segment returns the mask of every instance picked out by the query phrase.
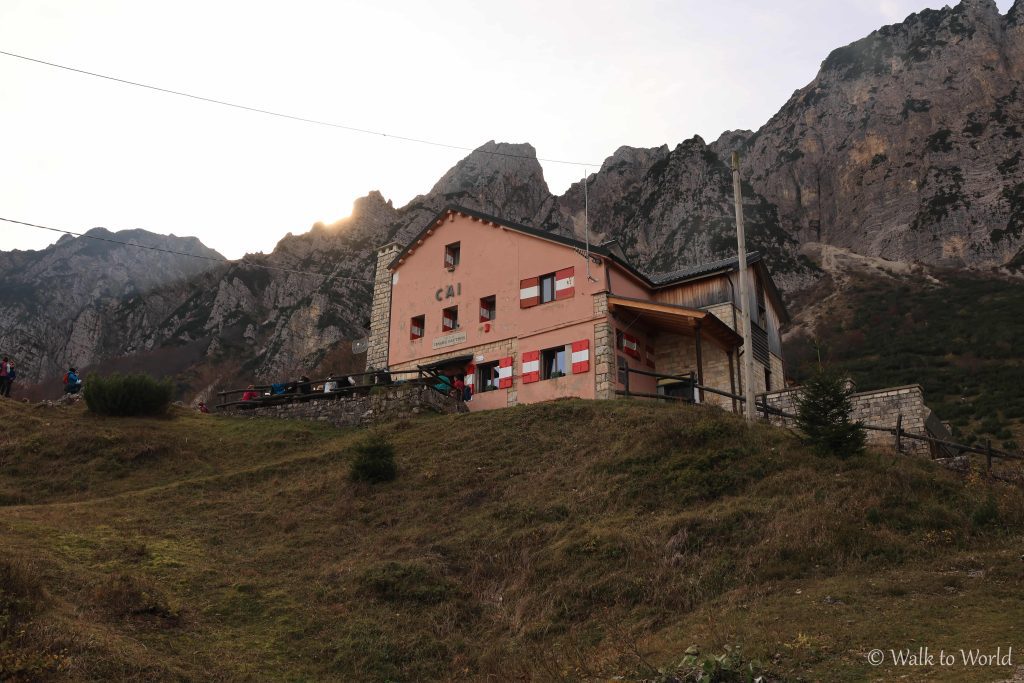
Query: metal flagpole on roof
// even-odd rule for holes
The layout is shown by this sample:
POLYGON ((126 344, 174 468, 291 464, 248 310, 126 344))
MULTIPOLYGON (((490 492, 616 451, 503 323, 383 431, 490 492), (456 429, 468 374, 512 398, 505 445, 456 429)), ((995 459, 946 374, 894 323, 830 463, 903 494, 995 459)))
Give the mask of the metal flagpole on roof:
POLYGON ((751 306, 747 295, 748 289, 748 275, 740 177, 739 172, 739 153, 733 150, 731 157, 738 249, 739 294, 742 323, 743 349, 742 384, 745 414, 748 421, 753 421, 755 417, 753 378, 753 359, 751 321, 751 306))

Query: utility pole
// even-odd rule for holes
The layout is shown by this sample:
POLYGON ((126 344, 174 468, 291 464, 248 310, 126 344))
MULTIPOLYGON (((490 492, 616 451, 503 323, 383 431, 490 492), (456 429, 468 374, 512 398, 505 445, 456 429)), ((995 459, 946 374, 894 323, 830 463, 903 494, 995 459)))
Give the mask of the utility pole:
POLYGON ((750 303, 748 297, 748 274, 742 200, 742 192, 739 171, 739 153, 733 150, 731 157, 738 249, 739 293, 743 343, 742 392, 745 399, 744 412, 748 421, 755 421, 755 396, 753 386, 753 360, 750 303))

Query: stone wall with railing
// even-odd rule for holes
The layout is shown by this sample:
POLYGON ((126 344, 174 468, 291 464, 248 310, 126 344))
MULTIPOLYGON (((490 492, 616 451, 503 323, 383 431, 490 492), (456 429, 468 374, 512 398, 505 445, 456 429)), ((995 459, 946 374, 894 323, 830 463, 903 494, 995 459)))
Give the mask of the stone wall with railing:
POLYGON ((384 387, 374 387, 368 395, 313 399, 275 405, 233 406, 217 413, 236 417, 259 418, 275 418, 326 422, 337 427, 353 427, 386 422, 428 412, 448 414, 466 411, 466 406, 455 398, 444 395, 430 387, 415 382, 384 387))
MULTIPOLYGON (((907 432, 923 435, 927 433, 926 423, 932 411, 925 405, 922 387, 917 384, 855 393, 850 397, 853 405, 852 419, 870 426, 895 429, 902 414, 902 429, 907 432)), ((801 388, 797 387, 773 392, 758 396, 758 402, 765 398, 769 407, 793 415, 798 412, 797 402, 801 388)), ((885 432, 867 430, 867 443, 871 446, 893 448, 895 443, 894 435, 885 432)), ((907 439, 902 442, 903 448, 910 452, 926 455, 930 452, 927 442, 907 439)), ((773 415, 769 418, 774 425, 793 426, 794 419, 773 415)))

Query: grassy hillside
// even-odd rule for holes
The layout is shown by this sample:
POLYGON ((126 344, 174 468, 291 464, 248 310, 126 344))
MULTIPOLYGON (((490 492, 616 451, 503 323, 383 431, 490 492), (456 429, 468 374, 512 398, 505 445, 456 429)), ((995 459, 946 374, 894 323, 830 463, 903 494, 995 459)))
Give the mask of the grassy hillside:
MULTIPOLYGON (((1024 285, 1018 280, 960 273, 938 273, 939 280, 927 280, 918 275, 899 277, 858 275, 834 299, 814 333, 824 361, 848 371, 862 390, 917 383, 923 386, 927 402, 943 420, 950 421, 959 437, 992 441, 995 446, 1017 451, 1024 446, 1024 358, 1020 353, 1024 332, 1024 285)), ((817 355, 809 335, 786 341, 789 370, 800 380, 817 364, 817 355)), ((822 299, 831 286, 827 282, 808 298, 822 299)))
POLYGON ((0 677, 18 680, 539 680, 660 679, 659 670, 677 670, 688 647, 715 654, 737 647, 776 679, 849 680, 912 674, 935 680, 991 680, 1011 673, 1008 669, 951 667, 909 672, 865 663, 871 648, 1022 646, 1024 498, 1020 489, 961 477, 925 461, 872 454, 844 461, 815 457, 781 429, 750 427, 714 409, 619 402, 563 401, 488 413, 421 417, 375 432, 395 443, 399 473, 395 482, 370 486, 349 481, 350 447, 366 432, 334 430, 314 423, 234 419, 181 413, 166 419, 99 419, 80 411, 0 402, 3 430, 0 458, 0 677))

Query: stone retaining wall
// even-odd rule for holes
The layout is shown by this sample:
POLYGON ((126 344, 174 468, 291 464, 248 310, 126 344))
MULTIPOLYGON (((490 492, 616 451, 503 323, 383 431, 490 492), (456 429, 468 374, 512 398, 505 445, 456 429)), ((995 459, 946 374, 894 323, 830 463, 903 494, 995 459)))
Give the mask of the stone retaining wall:
POLYGON ((465 405, 426 386, 416 385, 405 386, 398 385, 391 387, 374 389, 370 395, 354 397, 316 399, 307 401, 252 408, 234 408, 220 412, 228 415, 253 418, 276 418, 327 422, 337 427, 352 427, 391 421, 426 412, 443 413, 447 414, 467 411, 465 405))
MULTIPOLYGON (((917 434, 928 434, 926 424, 932 411, 924 404, 923 391, 919 384, 857 393, 851 396, 853 407, 852 419, 868 425, 895 429, 899 414, 903 415, 902 430, 917 434)), ((764 394, 768 406, 792 414, 797 414, 797 398, 801 389, 798 387, 764 394)), ((874 447, 893 448, 895 439, 890 433, 867 430, 867 443, 874 447)), ((903 447, 910 453, 928 455, 930 450, 927 442, 903 439, 903 447)), ((793 426, 794 420, 777 416, 771 416, 771 423, 784 426, 793 426)))

